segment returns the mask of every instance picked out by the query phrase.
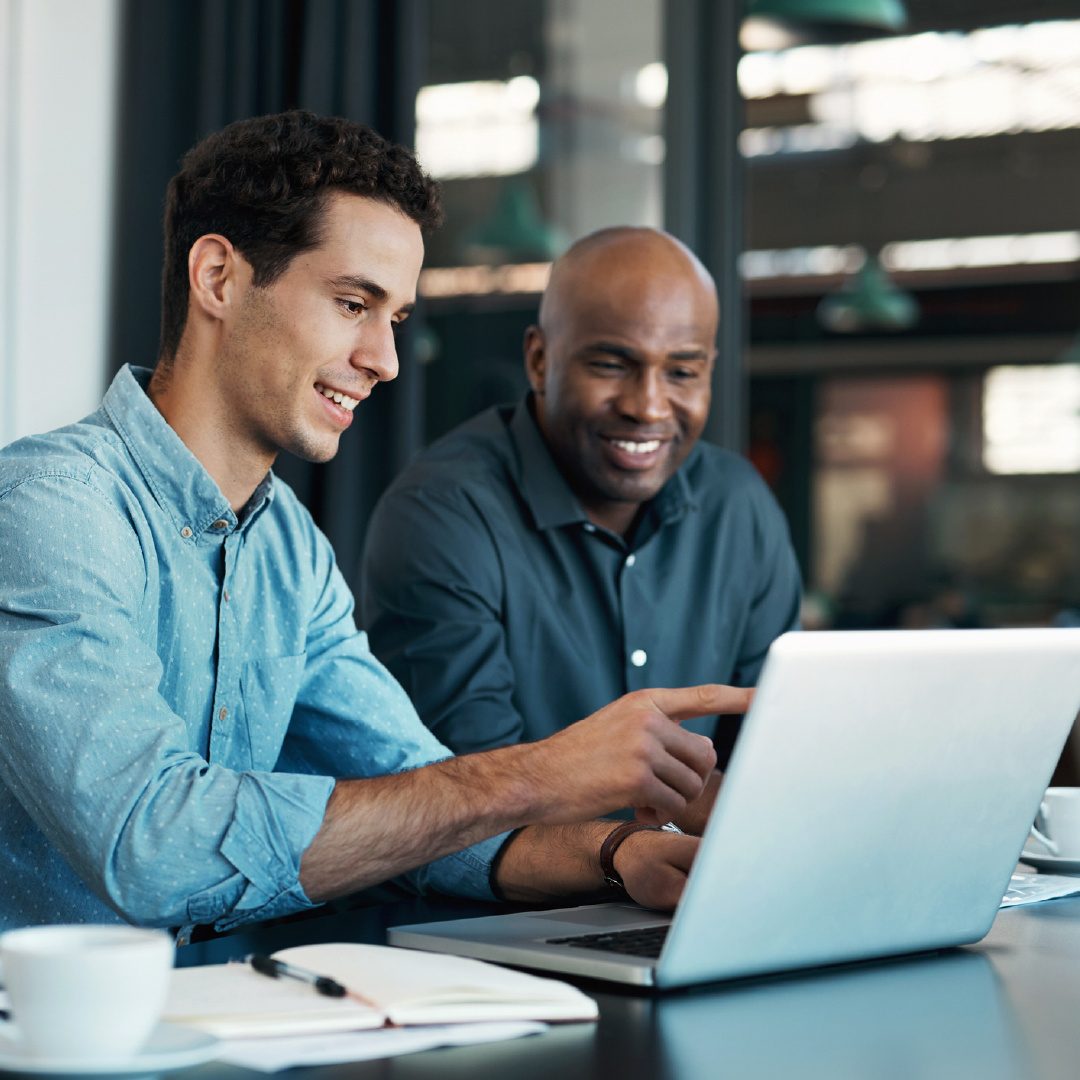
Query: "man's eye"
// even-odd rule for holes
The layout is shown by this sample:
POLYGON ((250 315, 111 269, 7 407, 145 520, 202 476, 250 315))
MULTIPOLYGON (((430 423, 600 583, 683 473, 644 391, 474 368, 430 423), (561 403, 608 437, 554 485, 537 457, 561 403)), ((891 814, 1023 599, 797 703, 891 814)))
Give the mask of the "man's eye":
POLYGON ((342 299, 338 302, 346 312, 351 315, 357 315, 361 313, 365 310, 365 305, 361 302, 352 300, 342 299))
POLYGON ((590 368, 601 373, 616 373, 622 370, 623 365, 615 361, 601 360, 595 360, 590 362, 590 368))
POLYGON ((697 373, 694 369, 686 368, 676 368, 669 371, 669 377, 679 381, 684 381, 692 379, 696 377, 697 373))

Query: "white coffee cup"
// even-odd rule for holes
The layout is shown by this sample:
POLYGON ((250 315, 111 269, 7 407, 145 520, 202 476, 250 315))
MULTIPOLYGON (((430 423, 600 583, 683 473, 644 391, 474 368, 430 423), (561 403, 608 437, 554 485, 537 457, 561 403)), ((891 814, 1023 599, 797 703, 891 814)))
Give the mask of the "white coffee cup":
POLYGON ((1029 844, 1034 841, 1030 849, 1034 853, 1045 853, 1052 856, 1068 859, 1080 859, 1080 787, 1053 787, 1046 790, 1030 834, 1029 844))
POLYGON ((65 925, 24 928, 0 934, 0 962, 13 1020, 0 1028, 29 1057, 76 1064, 111 1062, 122 1063, 134 1057, 146 1043, 164 1008, 174 953, 173 941, 166 932, 125 926, 65 925))

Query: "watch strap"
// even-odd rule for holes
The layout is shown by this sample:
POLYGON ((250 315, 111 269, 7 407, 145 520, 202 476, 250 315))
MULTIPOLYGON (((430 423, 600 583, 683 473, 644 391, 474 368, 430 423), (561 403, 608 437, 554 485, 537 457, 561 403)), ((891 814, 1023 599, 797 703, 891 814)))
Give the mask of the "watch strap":
POLYGON ((622 878, 614 866, 614 855, 620 845, 632 834, 642 831, 660 831, 659 827, 634 821, 627 821, 619 824, 605 837, 600 850, 600 864, 606 885, 624 897, 629 896, 622 878))

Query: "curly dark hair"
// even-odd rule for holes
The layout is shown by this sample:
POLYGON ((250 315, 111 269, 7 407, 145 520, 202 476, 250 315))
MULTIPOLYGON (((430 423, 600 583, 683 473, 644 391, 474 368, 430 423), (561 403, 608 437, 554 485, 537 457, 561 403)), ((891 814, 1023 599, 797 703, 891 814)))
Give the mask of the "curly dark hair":
POLYGON ((188 255, 197 238, 211 232, 225 236, 252 266, 255 286, 269 286, 285 271, 295 256, 320 244, 328 194, 340 190, 394 205, 426 231, 441 225, 440 185, 423 172, 408 147, 392 144, 365 125, 341 118, 320 116, 302 109, 235 122, 205 139, 185 154, 181 169, 168 184, 164 222, 165 256, 162 280, 162 318, 159 363, 169 364, 175 355, 186 322, 189 296, 188 255))

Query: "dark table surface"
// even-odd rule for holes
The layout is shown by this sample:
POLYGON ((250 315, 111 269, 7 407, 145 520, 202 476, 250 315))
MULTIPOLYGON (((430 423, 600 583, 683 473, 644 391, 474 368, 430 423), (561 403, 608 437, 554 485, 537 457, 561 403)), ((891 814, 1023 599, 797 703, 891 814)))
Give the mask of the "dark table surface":
MULTIPOLYGON (((554 1026, 546 1033, 510 1042, 430 1051, 393 1059, 291 1071, 290 1077, 351 1080, 423 1078, 427 1080, 600 1080, 604 1078, 687 1080, 707 1077, 893 1080, 934 1078, 996 1080, 1053 1080, 1080 1076, 1080 899, 1064 899, 1001 912, 987 938, 978 945, 914 957, 661 993, 571 979, 600 1003, 599 1023, 554 1026)), ((326 941, 384 942, 387 926, 492 913, 493 906, 439 899, 420 900, 333 914, 179 948, 177 964, 217 963, 255 951, 270 952, 294 945, 326 941)), ((234 1080, 255 1075, 233 1067, 211 1064, 185 1074, 185 1080, 234 1080)))

